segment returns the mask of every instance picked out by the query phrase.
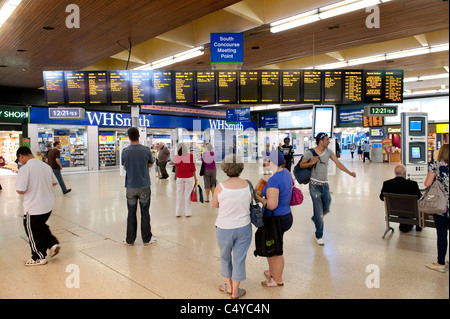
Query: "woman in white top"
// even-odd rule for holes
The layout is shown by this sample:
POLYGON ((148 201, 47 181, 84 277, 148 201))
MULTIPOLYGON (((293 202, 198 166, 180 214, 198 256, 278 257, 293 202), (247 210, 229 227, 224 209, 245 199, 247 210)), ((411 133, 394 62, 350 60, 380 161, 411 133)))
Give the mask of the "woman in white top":
POLYGON ((231 298, 236 299, 245 295, 247 291, 239 288, 240 282, 246 280, 245 262, 248 250, 250 246, 252 238, 252 232, 250 214, 251 193, 247 182, 239 177, 244 167, 242 159, 234 154, 229 154, 223 161, 221 167, 229 178, 225 181, 219 184, 215 190, 212 200, 212 206, 219 209, 216 224, 216 231, 217 239, 220 251, 221 267, 221 273, 226 279, 226 283, 218 288, 226 293, 231 294, 231 298))

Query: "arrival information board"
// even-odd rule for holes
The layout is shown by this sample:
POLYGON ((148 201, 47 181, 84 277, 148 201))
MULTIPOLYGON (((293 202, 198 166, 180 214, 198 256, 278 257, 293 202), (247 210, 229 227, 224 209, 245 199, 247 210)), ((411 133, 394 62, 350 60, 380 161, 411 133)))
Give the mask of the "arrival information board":
POLYGON ((106 71, 94 72, 89 71, 87 77, 88 75, 88 103, 92 105, 103 105, 108 104, 108 94, 107 73, 106 71))
POLYGON ((238 84, 237 75, 237 71, 218 71, 218 104, 238 104, 237 93, 238 84))
POLYGON ((290 71, 282 71, 282 88, 281 86, 282 103, 301 103, 301 76, 302 72, 299 70, 292 70, 290 71))
POLYGON ((187 105, 196 106, 220 104, 298 104, 302 103, 321 104, 370 104, 403 103, 403 82, 404 70, 219 70, 189 70, 175 71, 153 70, 119 70, 117 71, 45 71, 43 75, 47 106, 68 106, 122 104, 143 105, 187 105))

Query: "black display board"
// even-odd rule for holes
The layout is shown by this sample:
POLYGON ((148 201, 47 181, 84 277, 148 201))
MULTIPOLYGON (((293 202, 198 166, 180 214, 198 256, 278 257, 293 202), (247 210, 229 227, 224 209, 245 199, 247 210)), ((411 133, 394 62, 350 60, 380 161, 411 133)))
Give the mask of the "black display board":
POLYGON ((114 70, 112 71, 44 71, 44 80, 46 103, 50 106, 69 106, 122 104, 141 105, 188 105, 195 106, 221 104, 334 104, 378 104, 403 102, 404 70, 232 70, 185 70, 175 71, 153 70, 114 70))
POLYGON ((43 74, 45 94, 46 104, 49 105, 56 106, 61 105, 65 105, 66 101, 65 100, 65 90, 64 75, 64 71, 44 71, 43 74))
POLYGON ((110 91, 110 104, 130 104, 130 88, 129 71, 108 71, 108 76, 110 91))
POLYGON ((283 70, 281 73, 281 99, 282 103, 287 103, 285 104, 294 103, 301 103, 301 92, 302 74, 302 70, 283 70))
POLYGON ((134 70, 129 72, 130 76, 131 92, 130 98, 131 104, 138 105, 151 104, 152 100, 151 89, 152 85, 151 81, 152 75, 151 71, 147 70, 134 70))
POLYGON ((85 105, 87 101, 87 83, 86 79, 87 73, 86 71, 68 71, 64 72, 65 76, 66 89, 67 105, 85 105))
POLYGON ((332 71, 323 71, 323 93, 324 95, 323 100, 324 104, 342 104, 343 96, 343 70, 334 70, 332 71))
POLYGON ((253 71, 239 71, 239 103, 243 104, 260 103, 259 81, 259 77, 260 75, 259 71, 251 70, 253 71))
POLYGON ((238 104, 238 76, 237 78, 238 72, 236 71, 217 71, 217 84, 218 100, 218 104, 238 104))
POLYGON ((302 94, 304 103, 308 103, 321 104, 322 102, 322 72, 324 71, 318 70, 303 70, 302 87, 302 94))
POLYGON ((197 71, 196 74, 196 104, 216 104, 216 75, 214 71, 197 71))
POLYGON ((174 100, 173 95, 173 71, 153 71, 153 89, 154 101, 153 99, 154 104, 173 104, 174 100))
POLYGON ((104 105, 109 104, 109 89, 107 77, 107 71, 87 71, 88 85, 88 104, 93 105, 104 105))

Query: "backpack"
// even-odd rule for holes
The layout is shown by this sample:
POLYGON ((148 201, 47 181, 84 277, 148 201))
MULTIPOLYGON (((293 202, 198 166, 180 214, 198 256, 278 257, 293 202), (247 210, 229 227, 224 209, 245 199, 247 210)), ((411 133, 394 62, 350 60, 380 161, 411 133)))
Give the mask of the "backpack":
MULTIPOLYGON (((300 164, 304 157, 304 155, 303 155, 294 168, 294 172, 293 172, 296 179, 300 184, 308 184, 310 180, 311 172, 312 168, 313 168, 317 165, 307 168, 300 168, 300 164)), ((312 147, 311 149, 309 149, 313 155, 314 156, 318 156, 318 155, 312 147)))

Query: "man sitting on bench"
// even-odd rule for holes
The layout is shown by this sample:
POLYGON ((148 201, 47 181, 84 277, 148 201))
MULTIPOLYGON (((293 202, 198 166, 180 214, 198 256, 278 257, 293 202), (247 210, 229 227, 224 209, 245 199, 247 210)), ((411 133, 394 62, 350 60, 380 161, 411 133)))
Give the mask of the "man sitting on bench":
MULTIPOLYGON (((412 180, 406 179, 406 170, 405 166, 401 165, 397 165, 394 170, 395 174, 395 178, 385 181, 382 188, 380 195, 380 200, 384 201, 384 193, 388 193, 410 195, 417 195, 419 199, 422 195, 420 191, 419 186, 417 182, 412 180)), ((413 225, 400 224, 399 227, 400 231, 405 232, 409 232, 413 227, 413 225)), ((422 227, 416 226, 416 231, 422 231, 422 227)))

